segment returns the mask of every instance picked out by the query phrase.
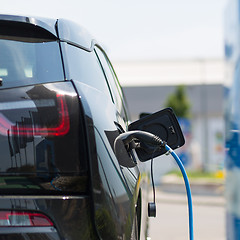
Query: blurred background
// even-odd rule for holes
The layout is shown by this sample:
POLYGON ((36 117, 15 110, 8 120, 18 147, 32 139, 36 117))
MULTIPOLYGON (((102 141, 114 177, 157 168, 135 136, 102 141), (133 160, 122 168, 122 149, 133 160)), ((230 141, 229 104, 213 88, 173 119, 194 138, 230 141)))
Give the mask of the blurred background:
MULTIPOLYGON (((170 106, 177 110, 179 104, 184 107, 178 111, 178 115, 186 140, 186 144, 178 153, 192 177, 196 208, 196 239, 225 239, 224 195, 224 118, 223 114, 225 69, 224 60, 224 14, 228 0, 152 0, 148 1, 138 0, 123 0, 119 1, 107 0, 99 1, 67 0, 69 1, 53 0, 49 1, 45 0, 38 1, 22 0, 0 0, 2 14, 24 14, 43 17, 66 18, 74 21, 86 27, 105 49, 111 60, 121 83, 127 99, 131 120, 136 120, 142 112, 151 113, 170 106)), ((176 166, 172 160, 162 157, 154 161, 154 174, 155 182, 158 186, 159 207, 158 218, 150 220, 149 239, 186 239, 187 233, 187 215, 186 200, 184 196, 184 188, 178 184, 183 180, 178 175, 176 166), (172 231, 173 227, 176 228, 176 233, 172 231), (180 225, 185 227, 175 227, 180 225)), ((143 168, 148 171, 149 165, 145 164, 143 168)))
POLYGON ((224 125, 223 120, 223 86, 225 70, 224 65, 224 12, 227 0, 171 0, 167 1, 161 0, 144 1, 140 0, 124 1, 113 1, 109 0, 101 1, 94 0, 90 1, 79 1, 75 0, 61 1, 53 0, 49 1, 45 0, 38 1, 22 0, 24 1, 12 0, 7 1, 0 0, 1 6, 1 13, 8 14, 27 14, 46 17, 65 18, 78 22, 90 31, 103 46, 112 61, 127 98, 132 121, 138 119, 141 112, 151 113, 160 110, 165 107, 169 106, 169 95, 176 94, 178 87, 182 85, 182 93, 188 102, 188 113, 182 120, 187 146, 182 154, 186 165, 208 171, 215 171, 222 168, 223 160, 224 125))

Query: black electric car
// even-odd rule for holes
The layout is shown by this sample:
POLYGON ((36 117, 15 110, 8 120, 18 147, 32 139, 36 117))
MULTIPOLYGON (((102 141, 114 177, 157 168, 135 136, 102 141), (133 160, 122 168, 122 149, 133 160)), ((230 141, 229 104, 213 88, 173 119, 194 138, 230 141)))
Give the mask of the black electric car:
MULTIPOLYGON (((151 146, 147 152, 139 147, 137 154, 133 147, 129 150, 122 143, 118 144, 116 154, 114 150, 114 141, 118 135, 129 130, 141 129, 146 130, 150 125, 150 132, 155 122, 151 120, 147 123, 136 123, 128 127, 128 117, 126 105, 122 91, 113 68, 106 54, 93 38, 82 28, 76 24, 62 19, 55 20, 20 16, 0 15, 0 239, 64 239, 68 240, 81 239, 138 239, 140 234, 142 210, 148 208, 142 204, 141 175, 138 169, 137 163, 139 156, 145 162, 152 154, 151 146)), ((174 137, 174 129, 162 127, 157 123, 161 129, 165 128, 167 136, 169 130, 174 137)), ((161 154, 155 151, 153 156, 161 154)))

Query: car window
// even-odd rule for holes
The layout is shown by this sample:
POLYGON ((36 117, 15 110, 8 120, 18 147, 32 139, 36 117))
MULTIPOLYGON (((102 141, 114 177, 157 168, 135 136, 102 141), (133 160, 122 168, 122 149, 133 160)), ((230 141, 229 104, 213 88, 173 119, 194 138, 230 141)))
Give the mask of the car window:
POLYGON ((112 92, 113 92, 113 98, 119 113, 123 117, 126 122, 128 118, 127 115, 126 110, 124 106, 123 99, 123 95, 122 90, 120 86, 117 78, 110 62, 107 56, 106 55, 100 48, 96 47, 95 46, 95 50, 100 60, 102 65, 108 81, 112 92))
POLYGON ((108 97, 112 100, 112 98, 107 81, 106 80, 105 76, 100 63, 94 51, 92 52, 88 52, 84 50, 69 44, 65 44, 65 49, 67 53, 66 58, 67 58, 68 76, 71 79, 82 82, 95 88, 104 93, 108 97))
POLYGON ((39 40, 34 41, 34 39, 31 39, 31 42, 5 39, 0 39, 0 76, 2 83, 2 88, 16 86, 33 84, 38 83, 50 82, 64 80, 64 77, 60 52, 59 45, 57 41, 47 41, 39 42, 39 40))

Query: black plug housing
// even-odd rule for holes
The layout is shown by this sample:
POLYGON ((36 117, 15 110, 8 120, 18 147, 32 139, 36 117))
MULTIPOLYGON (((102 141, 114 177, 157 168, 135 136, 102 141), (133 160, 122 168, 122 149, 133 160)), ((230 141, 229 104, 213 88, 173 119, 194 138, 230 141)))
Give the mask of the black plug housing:
POLYGON ((155 202, 149 202, 148 205, 148 217, 156 217, 156 206, 155 202))

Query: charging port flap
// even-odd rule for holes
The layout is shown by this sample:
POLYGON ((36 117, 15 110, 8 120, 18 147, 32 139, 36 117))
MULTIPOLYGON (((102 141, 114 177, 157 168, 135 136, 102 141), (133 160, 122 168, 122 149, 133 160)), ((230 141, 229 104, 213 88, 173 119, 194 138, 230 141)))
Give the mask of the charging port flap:
MULTIPOLYGON (((149 132, 157 136, 167 143, 172 149, 178 148, 184 145, 185 141, 181 128, 177 119, 172 109, 171 108, 167 108, 160 111, 144 117, 130 124, 128 130, 130 131, 135 130, 139 130, 149 132)), ((140 161, 146 161, 154 157, 160 156, 166 152, 165 148, 159 149, 156 150, 156 146, 152 146, 152 145, 140 142, 139 146, 136 150, 140 161)))

